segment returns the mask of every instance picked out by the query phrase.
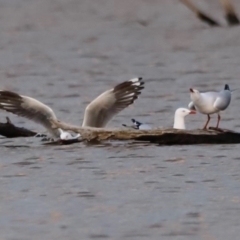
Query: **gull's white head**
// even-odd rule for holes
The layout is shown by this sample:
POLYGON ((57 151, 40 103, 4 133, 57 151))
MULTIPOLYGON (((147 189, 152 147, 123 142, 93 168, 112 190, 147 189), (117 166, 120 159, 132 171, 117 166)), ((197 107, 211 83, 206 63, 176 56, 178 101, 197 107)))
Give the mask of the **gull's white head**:
POLYGON ((195 101, 199 99, 201 95, 200 96, 200 92, 196 89, 191 88, 189 89, 190 91, 190 96, 193 102, 194 101, 195 101))
POLYGON ((190 114, 196 114, 196 111, 195 110, 191 110, 186 108, 178 108, 175 112, 175 116, 184 117, 190 114))
POLYGON ((70 140, 75 140, 79 139, 81 135, 80 134, 76 134, 74 137, 71 133, 61 130, 61 132, 60 139, 65 141, 70 140))
POLYGON ((60 137, 61 140, 68 140, 72 139, 72 135, 68 132, 64 131, 62 131, 60 137))
POLYGON ((186 108, 179 108, 175 111, 174 124, 173 128, 178 129, 186 129, 185 126, 185 122, 184 120, 185 116, 189 115, 190 114, 196 114, 196 111, 195 110, 191 110, 186 108))

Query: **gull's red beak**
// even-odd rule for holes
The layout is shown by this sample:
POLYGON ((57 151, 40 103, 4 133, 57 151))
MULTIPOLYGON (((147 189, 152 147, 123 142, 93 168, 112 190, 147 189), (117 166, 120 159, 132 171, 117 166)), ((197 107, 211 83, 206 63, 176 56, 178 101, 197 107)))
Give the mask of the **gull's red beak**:
POLYGON ((196 114, 197 112, 198 111, 192 110, 191 110, 189 114, 196 114))

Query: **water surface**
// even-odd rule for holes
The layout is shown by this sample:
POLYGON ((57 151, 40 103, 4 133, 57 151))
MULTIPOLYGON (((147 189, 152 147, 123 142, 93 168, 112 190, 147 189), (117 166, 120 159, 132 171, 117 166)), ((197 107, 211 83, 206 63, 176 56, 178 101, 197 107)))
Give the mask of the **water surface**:
MULTIPOLYGON (((60 120, 80 125, 82 121, 85 107, 95 97, 116 84, 137 76, 145 78, 146 86, 139 100, 112 120, 109 126, 119 127, 123 123, 129 123, 132 117, 157 126, 170 127, 173 123, 173 115, 176 108, 186 106, 189 101, 189 87, 195 87, 201 90, 221 90, 227 82, 231 88, 239 88, 240 64, 239 28, 210 28, 197 20, 181 3, 171 0, 130 0, 52 1, 4 0, 0 2, 0 29, 1 33, 0 54, 0 78, 1 88, 16 91, 22 94, 34 97, 52 107, 60 120)), ((238 145, 208 145, 160 147, 154 144, 123 142, 108 142, 100 144, 78 144, 63 146, 45 146, 37 139, 28 138, 8 139, 1 138, 0 177, 1 181, 0 226, 1 238, 9 240, 52 239, 172 239, 182 240, 215 239, 238 239, 240 216, 240 190, 239 186, 240 172, 238 145)), ((221 127, 239 130, 239 92, 235 90, 230 107, 222 115, 221 127)), ((40 131, 44 129, 30 121, 0 112, 1 122, 7 115, 17 125, 40 131)), ((186 120, 188 129, 203 127, 206 119, 204 115, 188 116, 186 120)), ((204 2, 202 7, 210 8, 216 18, 224 23, 218 4, 204 2)), ((215 126, 217 119, 215 115, 210 125, 215 126)))

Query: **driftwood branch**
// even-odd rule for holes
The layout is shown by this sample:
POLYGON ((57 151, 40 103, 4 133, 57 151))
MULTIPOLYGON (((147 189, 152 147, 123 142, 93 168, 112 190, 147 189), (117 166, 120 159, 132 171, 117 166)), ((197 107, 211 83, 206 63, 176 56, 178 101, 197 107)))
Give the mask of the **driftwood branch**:
POLYGON ((219 130, 221 129, 213 130, 187 130, 165 129, 141 130, 117 129, 95 128, 84 128, 72 125, 67 124, 59 121, 52 120, 53 126, 57 128, 61 128, 65 130, 72 131, 78 133, 80 133, 83 140, 92 141, 117 140, 130 140, 145 141, 150 142, 157 143, 161 145, 170 145, 193 144, 221 144, 240 143, 240 133, 235 132, 228 130, 219 130))
POLYGON ((193 3, 188 0, 180 0, 182 3, 194 13, 195 13, 198 18, 202 21, 206 23, 210 26, 215 27, 220 26, 220 24, 215 20, 211 17, 202 11, 197 8, 193 3))
POLYGON ((225 18, 229 25, 229 26, 233 26, 238 25, 240 24, 239 18, 238 17, 230 0, 221 0, 221 3, 223 8, 225 12, 225 18))
MULTIPOLYGON (((179 0, 189 9, 202 21, 213 27, 220 26, 220 24, 215 20, 211 17, 198 8, 196 5, 191 2, 191 0, 179 0)), ((240 21, 231 2, 231 0, 220 0, 220 1, 225 13, 225 18, 229 26, 235 26, 240 24, 240 21)))
POLYGON ((5 123, 0 123, 0 135, 4 136, 8 138, 23 137, 30 137, 36 135, 37 133, 33 131, 23 128, 18 127, 14 125, 8 117, 6 117, 7 122, 5 123))

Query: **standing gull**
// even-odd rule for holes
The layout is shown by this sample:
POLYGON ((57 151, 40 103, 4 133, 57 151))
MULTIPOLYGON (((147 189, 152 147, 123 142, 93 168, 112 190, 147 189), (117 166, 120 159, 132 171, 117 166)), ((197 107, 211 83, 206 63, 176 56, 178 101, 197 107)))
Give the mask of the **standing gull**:
POLYGON ((192 102, 191 101, 188 105, 190 109, 195 109, 201 113, 206 114, 208 118, 206 123, 203 128, 203 129, 207 129, 208 124, 210 120, 210 115, 216 113, 218 114, 218 119, 217 123, 216 128, 219 128, 219 123, 221 119, 220 112, 220 111, 224 111, 229 105, 231 101, 231 92, 229 87, 230 86, 226 84, 223 90, 219 92, 207 92, 201 93, 196 89, 190 88, 190 95, 192 102))
MULTIPOLYGON (((186 129, 185 122, 185 117, 190 114, 196 114, 196 112, 197 111, 184 108, 178 108, 175 112, 174 119, 174 123, 173 128, 176 129, 186 129)), ((132 128, 142 130, 149 130, 153 128, 150 125, 142 123, 134 119, 132 119, 133 125, 134 126, 130 126, 131 129, 132 128)), ((123 124, 124 127, 129 127, 129 126, 125 125, 127 124, 123 124)))
MULTIPOLYGON (((104 92, 90 103, 85 109, 84 118, 83 122, 82 127, 105 127, 108 122, 118 113, 133 103, 138 97, 141 93, 141 91, 144 87, 144 83, 141 78, 136 78, 126 81, 117 85, 113 88, 104 92)), ((67 139, 73 139, 70 133, 66 132, 59 128, 57 129, 53 128, 51 123, 51 119, 57 120, 56 115, 50 107, 35 99, 27 96, 20 95, 16 93, 8 91, 0 90, 0 109, 7 111, 12 113, 29 119, 44 126, 48 131, 54 138, 67 139)))

